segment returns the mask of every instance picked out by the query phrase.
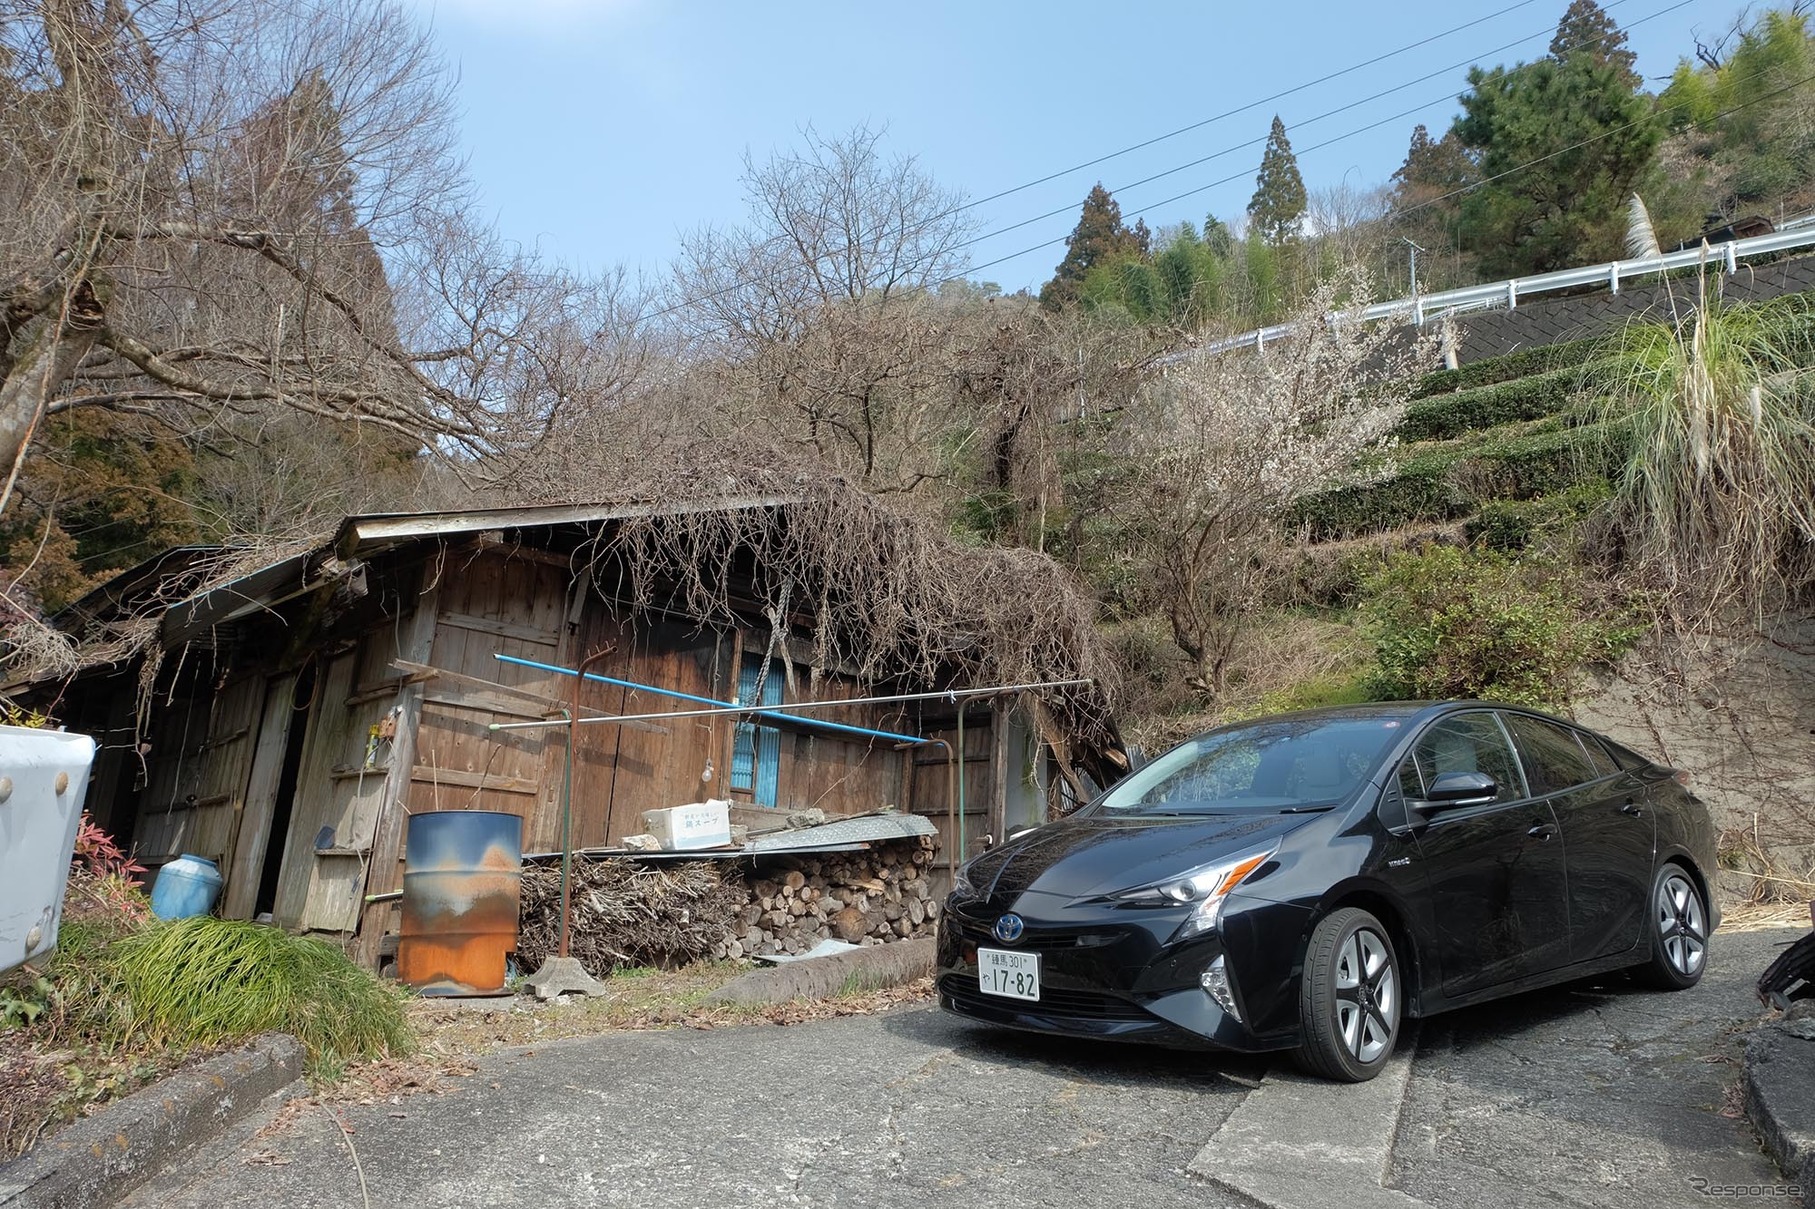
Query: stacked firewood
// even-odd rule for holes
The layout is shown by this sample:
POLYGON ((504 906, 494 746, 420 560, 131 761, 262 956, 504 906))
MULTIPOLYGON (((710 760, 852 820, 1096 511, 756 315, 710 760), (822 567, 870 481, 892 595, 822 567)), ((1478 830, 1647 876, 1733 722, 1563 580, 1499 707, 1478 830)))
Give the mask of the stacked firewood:
MULTIPOLYGON (((588 971, 600 976, 619 966, 675 966, 711 955, 738 920, 749 891, 724 861, 645 863, 623 858, 579 858, 574 859, 569 949, 588 971)), ((518 962, 524 971, 534 971, 558 948, 561 905, 560 866, 526 865, 522 874, 518 962)))
MULTIPOLYGON (((883 842, 856 852, 764 856, 757 862, 714 860, 657 863, 622 857, 574 858, 569 949, 587 970, 600 977, 619 966, 673 966, 704 958, 725 959, 805 952, 826 938, 867 945, 932 934, 940 910, 930 882, 935 842, 931 836, 883 842)), ((527 865, 523 869, 518 964, 526 971, 535 971, 558 946, 561 901, 559 865, 527 865)))
POLYGON ((940 908, 929 879, 935 842, 931 836, 879 843, 868 850, 772 858, 748 877, 750 897, 723 942, 712 950, 713 957, 725 958, 805 952, 827 938, 866 946, 932 933, 940 908))

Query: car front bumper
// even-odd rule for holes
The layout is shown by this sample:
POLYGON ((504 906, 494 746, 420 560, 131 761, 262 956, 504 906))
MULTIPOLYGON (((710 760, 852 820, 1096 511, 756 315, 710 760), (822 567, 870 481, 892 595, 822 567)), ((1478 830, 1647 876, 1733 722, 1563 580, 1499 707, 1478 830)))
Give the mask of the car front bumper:
POLYGON ((1007 1027, 1095 1039, 1141 1042, 1173 1048, 1260 1052, 1292 1047, 1299 1042, 1298 1032, 1256 1033, 1242 1018, 1239 972, 1232 969, 1221 938, 1215 931, 1174 944, 1169 941, 1183 917, 1171 912, 1136 912, 1109 907, 1081 910, 1072 904, 1030 902, 1027 894, 1015 906, 1027 921, 1025 933, 1012 945, 994 940, 990 928, 1004 910, 978 899, 950 899, 939 928, 936 979, 941 1007, 955 1014, 1007 1027), (979 947, 1039 953, 1040 1000, 1029 1001, 984 993, 980 986, 976 952, 979 947), (1220 956, 1231 985, 1235 1011, 1225 1010, 1199 980, 1220 956), (1060 908, 1068 918, 1063 925, 1049 922, 1060 908))

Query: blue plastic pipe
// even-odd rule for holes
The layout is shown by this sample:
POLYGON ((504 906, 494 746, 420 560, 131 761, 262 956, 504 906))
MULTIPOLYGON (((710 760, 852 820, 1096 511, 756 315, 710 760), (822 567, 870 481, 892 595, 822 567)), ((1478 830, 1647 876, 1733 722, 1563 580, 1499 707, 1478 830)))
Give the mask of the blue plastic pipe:
MULTIPOLYGON (((919 745, 939 742, 934 740, 771 711, 751 710, 754 716, 838 732, 919 745)), ((646 692, 712 707, 739 709, 739 704, 614 678, 588 672, 585 679, 627 689, 646 692)), ((576 675, 576 670, 497 653, 493 656, 498 661, 548 672, 570 676, 576 675)))

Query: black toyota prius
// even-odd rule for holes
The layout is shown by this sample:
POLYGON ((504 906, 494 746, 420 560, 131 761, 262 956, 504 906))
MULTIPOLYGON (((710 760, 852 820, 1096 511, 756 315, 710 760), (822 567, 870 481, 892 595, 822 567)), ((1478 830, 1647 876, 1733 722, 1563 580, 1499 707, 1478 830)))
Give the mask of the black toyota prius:
POLYGON ((1404 1020, 1550 984, 1624 968, 1656 988, 1685 989, 1701 979, 1717 914, 1708 892, 1716 839, 1707 811, 1682 775, 1597 734, 1534 711, 1476 701, 1355 706, 1265 718, 1216 729, 1163 754, 1078 811, 988 850, 961 867, 939 929, 938 988, 944 1008, 984 1022, 1067 1035, 1241 1051, 1292 1050, 1309 1071, 1346 1082, 1373 1078, 1389 1059, 1404 1020))

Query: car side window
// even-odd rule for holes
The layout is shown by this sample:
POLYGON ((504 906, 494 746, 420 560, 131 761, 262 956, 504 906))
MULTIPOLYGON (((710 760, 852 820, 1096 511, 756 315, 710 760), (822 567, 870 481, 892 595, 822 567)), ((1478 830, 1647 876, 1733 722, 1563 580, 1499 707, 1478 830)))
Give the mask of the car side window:
POLYGON ((1595 770, 1597 778, 1612 775, 1619 771, 1619 766, 1598 737, 1584 732, 1576 732, 1577 737, 1586 751, 1595 770))
POLYGON ((1507 714, 1502 716, 1519 749, 1533 797, 1541 796, 1562 791, 1595 779, 1600 775, 1573 730, 1551 722, 1522 714, 1507 714))
POLYGON ((1492 715, 1486 712, 1472 712, 1448 716, 1431 725, 1419 738, 1399 769, 1401 790, 1408 798, 1423 799, 1427 788, 1444 774, 1458 772, 1480 772, 1492 777, 1498 787, 1496 803, 1512 802, 1526 796, 1523 775, 1506 737, 1492 715))

